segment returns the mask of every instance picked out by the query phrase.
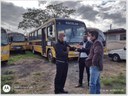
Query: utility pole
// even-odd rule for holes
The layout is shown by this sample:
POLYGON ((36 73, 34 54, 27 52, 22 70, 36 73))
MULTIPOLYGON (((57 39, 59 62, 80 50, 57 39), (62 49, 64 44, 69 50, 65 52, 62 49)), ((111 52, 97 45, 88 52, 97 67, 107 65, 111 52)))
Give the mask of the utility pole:
POLYGON ((112 24, 110 24, 110 31, 112 28, 112 24))

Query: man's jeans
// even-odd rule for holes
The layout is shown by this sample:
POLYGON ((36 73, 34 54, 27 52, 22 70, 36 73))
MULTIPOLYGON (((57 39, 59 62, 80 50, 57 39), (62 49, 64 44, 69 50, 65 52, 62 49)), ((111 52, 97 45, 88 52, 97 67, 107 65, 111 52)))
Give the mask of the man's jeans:
POLYGON ((90 94, 100 94, 100 72, 97 66, 91 66, 90 69, 90 83, 89 88, 90 86, 89 90, 90 88, 90 94))

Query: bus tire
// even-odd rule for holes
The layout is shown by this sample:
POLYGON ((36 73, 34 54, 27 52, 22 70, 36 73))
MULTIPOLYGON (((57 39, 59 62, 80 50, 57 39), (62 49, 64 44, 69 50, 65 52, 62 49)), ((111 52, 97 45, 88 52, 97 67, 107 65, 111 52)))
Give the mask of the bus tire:
POLYGON ((1 66, 6 66, 8 64, 8 60, 4 61, 2 61, 1 64, 1 66))
POLYGON ((48 61, 54 63, 55 59, 54 58, 51 50, 49 50, 47 54, 48 61))

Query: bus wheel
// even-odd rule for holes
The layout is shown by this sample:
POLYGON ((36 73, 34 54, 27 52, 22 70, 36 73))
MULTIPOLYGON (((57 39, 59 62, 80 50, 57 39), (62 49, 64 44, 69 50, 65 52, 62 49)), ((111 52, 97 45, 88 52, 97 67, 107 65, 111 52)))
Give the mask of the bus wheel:
POLYGON ((8 59, 7 61, 3 61, 1 62, 1 66, 6 66, 8 63, 8 59))
POLYGON ((53 51, 49 50, 47 55, 49 63, 50 62, 54 62, 54 58, 52 54, 52 52, 53 51))

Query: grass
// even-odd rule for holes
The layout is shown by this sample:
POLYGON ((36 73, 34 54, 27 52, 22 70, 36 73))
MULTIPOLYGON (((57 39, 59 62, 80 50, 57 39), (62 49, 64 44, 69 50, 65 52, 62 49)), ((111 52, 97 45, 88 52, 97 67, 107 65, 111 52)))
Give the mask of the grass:
MULTIPOLYGON (((7 84, 8 85, 12 86, 12 84, 14 80, 14 76, 12 74, 10 75, 2 75, 1 78, 1 90, 3 86, 7 84)), ((15 93, 15 92, 12 88, 10 92, 6 93, 2 90, 1 91, 2 94, 11 94, 15 93)))
MULTIPOLYGON (((15 72, 11 70, 8 70, 4 72, 1 77, 1 90, 3 86, 6 85, 6 84, 11 86, 11 88, 15 79, 15 74, 14 76, 15 72)), ((15 92, 15 91, 12 87, 10 91, 11 92, 5 93, 2 89, 1 92, 3 94, 14 94, 15 92)))
POLYGON ((34 73, 33 74, 33 75, 37 75, 40 76, 42 74, 38 72, 34 73))
POLYGON ((126 91, 122 90, 118 90, 113 92, 115 94, 126 94, 126 91))
POLYGON ((29 51, 26 51, 26 54, 16 54, 15 56, 11 56, 8 62, 8 64, 12 64, 16 62, 17 61, 22 60, 20 59, 33 58, 39 58, 41 56, 36 55, 29 51))
POLYGON ((102 85, 106 86, 107 88, 107 86, 115 90, 111 93, 116 94, 126 94, 126 89, 125 91, 126 87, 126 76, 125 75, 121 73, 122 74, 120 74, 116 77, 107 78, 103 78, 101 79, 102 85))
POLYGON ((126 76, 122 74, 119 74, 117 77, 105 78, 106 79, 102 78, 102 80, 101 80, 104 85, 108 86, 114 84, 112 83, 117 84, 115 83, 120 84, 126 85, 126 76))
POLYGON ((14 74, 16 72, 9 70, 5 71, 3 74, 9 75, 10 74, 14 74))
MULTIPOLYGON (((8 64, 13 64, 17 61, 24 59, 31 58, 40 58, 40 56, 38 55, 36 55, 29 51, 26 51, 26 54, 18 54, 18 53, 13 55, 13 53, 9 59, 8 64)), ((14 74, 15 72, 8 70, 6 71, 5 71, 1 77, 1 90, 2 88, 5 84, 7 84, 11 86, 13 85, 15 77, 14 78, 14 74)), ((2 90, 1 91, 2 94, 12 94, 16 93, 14 89, 12 88, 10 92, 6 93, 2 90)), ((37 75, 41 75, 38 73, 34 74, 37 75)))
POLYGON ((103 85, 108 86, 112 86, 113 79, 111 78, 107 79, 103 79, 101 80, 103 84, 103 85))

